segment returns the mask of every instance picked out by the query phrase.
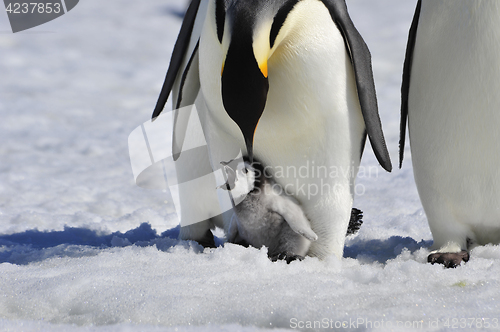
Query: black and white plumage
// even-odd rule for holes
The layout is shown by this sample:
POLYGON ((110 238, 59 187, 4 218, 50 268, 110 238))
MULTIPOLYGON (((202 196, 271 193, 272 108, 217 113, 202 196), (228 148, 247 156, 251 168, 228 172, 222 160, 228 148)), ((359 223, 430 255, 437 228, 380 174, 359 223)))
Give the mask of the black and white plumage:
POLYGON ((406 126, 408 122, 413 168, 418 191, 433 235, 435 251, 429 257, 429 261, 441 263, 453 267, 469 258, 467 251, 473 245, 500 242, 500 179, 498 146, 500 117, 500 4, 497 0, 419 0, 409 35, 404 71, 402 90, 400 165, 403 159, 406 126))
MULTIPOLYGON (((199 114, 203 132, 188 131, 189 112, 174 111, 173 151, 180 177, 220 169, 220 162, 234 159, 241 150, 252 159, 253 155, 271 168, 325 167, 329 170, 336 167, 337 175, 322 178, 300 177, 288 174, 275 178, 300 204, 318 238, 309 248, 308 255, 323 257, 332 254, 342 257, 346 230, 349 222, 354 192, 354 183, 367 134, 379 162, 389 172, 392 166, 385 144, 378 111, 369 50, 348 16, 345 0, 259 0, 255 1, 217 0, 194 0, 187 11, 159 100, 153 114, 153 118, 160 114, 171 91, 174 108, 195 104, 199 114), (184 140, 191 135, 204 136, 208 144, 208 156, 184 156, 181 152, 184 140), (311 188, 322 189, 321 193, 311 195, 311 188)), ((191 210, 208 211, 218 202, 214 193, 215 181, 207 180, 195 195, 180 192, 182 214, 191 210)), ((216 224, 229 232, 230 217, 226 214, 181 229, 181 238, 199 240, 205 237, 209 228, 216 224)))
POLYGON ((240 184, 247 188, 251 189, 245 199, 235 206, 229 227, 228 238, 229 242, 252 246, 258 248, 264 246, 268 247, 268 255, 273 258, 285 255, 288 260, 305 256, 312 241, 317 241, 317 236, 312 230, 309 222, 298 202, 279 185, 266 170, 260 162, 255 161, 251 164, 247 161, 237 170, 238 178, 236 185, 240 184))
MULTIPOLYGON (((273 178, 264 165, 257 160, 250 164, 247 158, 236 170, 225 168, 231 174, 236 174, 235 181, 228 185, 234 193, 248 192, 245 198, 234 207, 234 213, 231 218, 227 240, 232 243, 242 244, 246 246, 250 245, 257 248, 264 246, 268 248, 268 255, 273 260, 284 259, 288 262, 297 259, 302 259, 307 253, 312 242, 317 240, 317 236, 312 230, 309 222, 298 202, 281 187, 273 178)), ((352 209, 349 225, 346 236, 355 234, 359 229, 362 223, 362 212, 357 209, 352 209)))

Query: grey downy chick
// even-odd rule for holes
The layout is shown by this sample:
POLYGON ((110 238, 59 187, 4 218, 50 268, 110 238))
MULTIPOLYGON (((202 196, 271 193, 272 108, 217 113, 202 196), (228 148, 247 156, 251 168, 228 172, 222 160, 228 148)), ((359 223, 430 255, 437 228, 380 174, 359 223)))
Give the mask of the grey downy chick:
POLYGON ((261 164, 256 161, 252 164, 245 160, 243 167, 241 163, 236 171, 236 181, 228 185, 236 195, 241 195, 240 191, 248 192, 247 196, 238 204, 234 208, 234 212, 229 226, 228 237, 228 242, 259 248, 265 245, 268 249, 268 255, 272 261, 282 259, 288 262, 297 259, 302 259, 309 249, 311 242, 317 240, 317 236, 311 228, 308 220, 296 199, 286 193, 261 164))
MULTIPOLYGON (((316 240, 317 236, 311 228, 308 220, 296 199, 287 194, 260 162, 256 161, 251 165, 246 159, 234 170, 226 163, 222 163, 227 176, 227 180, 224 186, 235 196, 240 197, 246 196, 240 203, 235 205, 227 236, 229 242, 259 248, 265 245, 268 249, 268 256, 274 261, 281 259, 290 262, 296 259, 303 259, 307 252, 312 241, 316 240)), ((355 234, 361 226, 363 214, 359 209, 353 208, 346 236, 355 234)))

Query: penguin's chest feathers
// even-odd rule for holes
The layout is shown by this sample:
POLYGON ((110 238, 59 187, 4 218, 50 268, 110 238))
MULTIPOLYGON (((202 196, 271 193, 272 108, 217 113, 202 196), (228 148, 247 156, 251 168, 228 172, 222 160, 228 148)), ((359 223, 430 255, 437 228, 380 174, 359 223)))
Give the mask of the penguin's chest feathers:
POLYGON ((287 36, 269 59, 269 91, 265 109, 255 133, 255 146, 265 160, 283 159, 282 165, 288 165, 290 161, 284 162, 286 156, 295 155, 313 160, 319 157, 314 155, 315 151, 323 151, 334 148, 333 143, 346 146, 351 145, 348 141, 350 134, 351 122, 356 122, 358 127, 364 127, 359 108, 359 103, 355 94, 350 95, 347 91, 351 89, 355 90, 352 68, 347 55, 343 38, 329 16, 321 11, 317 22, 299 25, 287 36), (357 116, 351 117, 353 113, 357 116))

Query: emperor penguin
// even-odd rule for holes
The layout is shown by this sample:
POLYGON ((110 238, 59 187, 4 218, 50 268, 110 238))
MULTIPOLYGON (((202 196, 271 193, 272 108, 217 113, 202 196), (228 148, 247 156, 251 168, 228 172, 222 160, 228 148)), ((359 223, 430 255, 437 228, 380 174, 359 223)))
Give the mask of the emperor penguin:
POLYGON ((402 89, 400 152, 400 168, 403 159, 406 124, 408 120, 409 134, 414 175, 419 194, 433 237, 435 250, 427 257, 430 263, 440 263, 453 268, 469 259, 468 250, 474 246, 500 242, 500 174, 498 146, 500 139, 500 2, 496 0, 419 0, 410 30, 404 66, 402 89))
POLYGON ((341 259, 353 202, 354 184, 367 134, 380 165, 389 172, 392 168, 379 117, 369 50, 349 16, 345 0, 193 0, 188 8, 175 46, 162 90, 153 114, 153 119, 160 115, 171 91, 174 111, 173 151, 178 177, 192 178, 203 175, 206 180, 195 192, 179 192, 181 207, 181 238, 194 240, 213 246, 210 228, 218 225, 229 235, 232 211, 211 218, 219 197, 213 192, 217 185, 208 174, 223 169, 221 162, 233 159, 241 152, 252 161, 254 157, 270 168, 275 181, 297 200, 317 237, 310 245, 306 255, 322 258, 333 254, 341 259), (196 155, 182 152, 183 142, 193 136, 203 136, 208 146, 207 152, 196 155), (194 132, 188 125, 189 112, 183 112, 183 106, 196 105, 202 129, 194 132), (195 211, 208 215, 205 220, 189 225, 183 224, 183 217, 195 211))

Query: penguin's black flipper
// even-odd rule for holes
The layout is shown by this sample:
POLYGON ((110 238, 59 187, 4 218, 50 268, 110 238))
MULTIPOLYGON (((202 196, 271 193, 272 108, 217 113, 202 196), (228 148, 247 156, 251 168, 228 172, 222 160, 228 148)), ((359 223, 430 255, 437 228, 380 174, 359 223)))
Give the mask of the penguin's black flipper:
POLYGON ((208 6, 208 1, 192 0, 192 1, 186 12, 171 58, 170 63, 161 92, 152 116, 153 120, 160 115, 171 92, 173 93, 173 116, 174 114, 173 127, 172 150, 174 160, 178 159, 180 155, 186 134, 191 112, 191 108, 187 108, 179 111, 181 107, 193 105, 200 89, 198 54, 199 41, 208 6))
POLYGON ((192 37, 197 37, 192 35, 193 27, 194 27, 200 3, 201 0, 193 0, 187 10, 171 57, 169 66, 162 89, 152 116, 152 120, 159 116, 163 109, 170 94, 183 62, 184 62, 192 37))
POLYGON ((350 222, 349 223, 347 231, 346 236, 349 236, 355 234, 360 228, 363 222, 362 220, 363 216, 363 212, 359 209, 353 208, 351 212, 350 222))
POLYGON ((368 48, 361 36, 355 27, 349 16, 345 0, 321 0, 329 11, 332 18, 342 35, 344 39, 349 56, 354 69, 357 91, 366 128, 369 139, 377 159, 382 167, 389 172, 392 170, 392 165, 383 134, 381 122, 379 117, 375 87, 372 70, 371 61, 371 56, 368 48))
POLYGON ((185 67, 183 74, 177 80, 178 90, 174 98, 174 110, 172 146, 173 160, 175 161, 179 158, 187 131, 188 124, 191 113, 191 107, 181 110, 179 108, 193 104, 197 96, 201 86, 199 76, 198 53, 199 42, 198 41, 185 67))
POLYGON ((421 8, 421 0, 419 0, 417 4, 413 20, 409 32, 405 58, 403 72, 403 76, 401 90, 401 114, 400 131, 399 154, 399 166, 401 169, 404 155, 405 140, 406 134, 406 127, 408 112, 408 103, 410 84, 410 80, 413 56, 418 25, 421 8))

